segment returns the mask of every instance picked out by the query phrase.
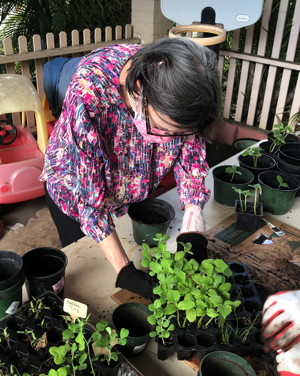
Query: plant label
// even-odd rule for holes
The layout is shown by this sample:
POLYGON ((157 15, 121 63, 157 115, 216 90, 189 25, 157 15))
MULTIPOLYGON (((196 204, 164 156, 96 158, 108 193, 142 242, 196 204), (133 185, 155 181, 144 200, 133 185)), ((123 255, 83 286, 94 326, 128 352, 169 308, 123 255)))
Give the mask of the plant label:
POLYGON ((71 316, 74 322, 77 317, 83 318, 86 318, 87 314, 87 305, 70 299, 66 298, 64 300, 63 310, 71 315, 71 316))

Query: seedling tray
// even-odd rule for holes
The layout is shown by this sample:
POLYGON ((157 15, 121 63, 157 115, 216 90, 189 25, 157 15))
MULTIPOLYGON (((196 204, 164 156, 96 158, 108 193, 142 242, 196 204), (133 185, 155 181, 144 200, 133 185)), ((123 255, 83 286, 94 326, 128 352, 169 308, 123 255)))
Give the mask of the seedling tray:
POLYGON ((229 262, 228 264, 233 274, 231 282, 233 287, 232 298, 241 300, 241 305, 238 307, 236 312, 229 315, 226 320, 234 329, 239 335, 249 332, 247 336, 247 341, 243 342, 237 340, 238 336, 234 335, 230 337, 230 345, 225 345, 221 344, 221 330, 211 322, 207 328, 201 329, 194 328, 182 329, 177 327, 172 333, 173 335, 170 343, 163 344, 156 336, 157 346, 157 355, 159 360, 166 360, 175 352, 177 355, 178 360, 188 360, 194 352, 198 352, 201 359, 206 353, 220 350, 234 352, 242 356, 257 353, 261 353, 263 349, 263 345, 261 341, 261 312, 263 304, 261 299, 258 294, 256 287, 249 272, 247 265, 236 262, 229 262), (251 322, 255 320, 256 324, 252 327, 251 322))
MULTIPOLYGON (((7 341, 1 338, 0 347, 0 371, 8 372, 10 365, 14 365, 18 370, 21 375, 26 372, 33 376, 39 376, 41 373, 48 374, 49 370, 58 367, 53 362, 48 351, 51 346, 57 346, 61 345, 62 334, 63 330, 67 328, 67 325, 62 317, 68 315, 63 310, 63 302, 57 295, 52 292, 48 292, 42 296, 44 306, 50 308, 43 310, 40 316, 41 318, 37 319, 30 317, 29 310, 29 302, 25 304, 11 315, 7 316, 0 321, 0 332, 7 328, 9 348, 7 348, 7 341), (43 334, 46 333, 46 340, 40 349, 36 350, 32 347, 29 341, 27 342, 24 334, 17 332, 26 330, 34 332, 36 338, 42 338, 43 334), (46 322, 46 327, 41 327, 41 320, 43 320, 43 326, 46 322)), ((119 354, 119 364, 113 369, 105 367, 100 361, 95 362, 95 366, 96 374, 100 376, 143 376, 122 354, 119 354)), ((94 329, 92 325, 88 324, 85 328, 87 337, 93 333, 94 329)))

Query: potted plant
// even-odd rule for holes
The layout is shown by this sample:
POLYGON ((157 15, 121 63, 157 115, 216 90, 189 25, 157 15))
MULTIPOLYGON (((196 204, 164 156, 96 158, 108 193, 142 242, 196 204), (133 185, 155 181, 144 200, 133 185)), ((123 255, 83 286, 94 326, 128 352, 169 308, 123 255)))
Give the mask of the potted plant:
POLYGON ((257 229, 259 222, 263 215, 263 207, 262 203, 258 202, 258 195, 261 190, 261 186, 258 184, 248 186, 254 189, 254 202, 247 199, 252 194, 249 189, 243 191, 233 186, 234 191, 238 193, 239 197, 239 200, 236 200, 235 208, 237 217, 236 224, 237 228, 249 231, 253 231, 257 229))
MULTIPOLYGON (((220 259, 206 259, 200 264, 193 259, 187 261, 186 254, 190 253, 191 243, 183 244, 183 251, 172 253, 166 248, 167 235, 157 234, 156 239, 158 243, 157 247, 152 248, 145 242, 142 247, 142 266, 149 268, 149 273, 157 284, 153 290, 154 300, 148 307, 152 313, 148 318, 149 323, 154 326, 154 330, 150 333, 150 337, 155 337, 158 343, 158 359, 166 359, 171 351, 176 351, 178 359, 184 359, 190 356, 192 350, 197 351, 200 345, 194 342, 206 335, 215 341, 225 330, 227 321, 235 316, 241 304, 240 300, 232 298, 233 287, 231 283, 232 271, 227 263, 220 259)), ((214 347, 218 344, 214 341, 214 347)))
POLYGON ((262 191, 260 199, 263 204, 264 210, 265 210, 277 215, 281 215, 287 213, 291 208, 296 194, 299 188, 299 181, 293 176, 287 173, 280 171, 271 171, 273 170, 260 173, 258 177, 259 184, 261 185, 262 191))
POLYGON ((252 183, 254 178, 253 173, 243 167, 232 165, 220 165, 222 166, 215 167, 212 171, 214 183, 214 198, 218 203, 229 206, 235 206, 235 201, 238 197, 237 193, 232 190, 232 186, 235 186, 240 189, 244 190, 248 188, 248 185, 252 183))
POLYGON ((299 140, 297 136, 293 134, 292 133, 292 128, 288 125, 284 125, 283 123, 279 123, 274 125, 272 131, 268 133, 268 141, 262 142, 260 145, 264 150, 266 153, 275 154, 280 146, 281 145, 287 142, 299 142, 299 140))
POLYGON ((254 177, 253 183, 257 183, 258 176, 260 172, 271 169, 275 168, 276 164, 275 160, 269 155, 262 154, 261 152, 263 149, 259 147, 254 147, 246 149, 242 154, 238 156, 239 165, 249 170, 253 173, 254 177))

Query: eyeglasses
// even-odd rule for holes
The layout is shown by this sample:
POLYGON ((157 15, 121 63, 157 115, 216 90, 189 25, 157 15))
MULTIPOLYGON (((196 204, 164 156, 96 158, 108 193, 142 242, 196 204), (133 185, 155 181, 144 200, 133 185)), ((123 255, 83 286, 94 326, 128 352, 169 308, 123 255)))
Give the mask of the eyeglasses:
POLYGON ((149 135, 155 135, 155 136, 159 135, 150 129, 156 129, 160 131, 159 134, 160 137, 183 137, 197 134, 199 132, 196 130, 190 130, 182 132, 175 132, 168 130, 160 128, 151 127, 149 116, 147 99, 144 96, 143 101, 143 107, 147 133, 149 135))

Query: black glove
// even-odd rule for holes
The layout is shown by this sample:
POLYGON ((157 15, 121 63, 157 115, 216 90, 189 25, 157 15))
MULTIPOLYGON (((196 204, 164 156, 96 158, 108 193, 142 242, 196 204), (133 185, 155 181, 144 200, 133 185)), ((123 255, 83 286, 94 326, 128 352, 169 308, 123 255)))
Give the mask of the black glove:
POLYGON ((136 269, 132 261, 122 268, 117 277, 116 283, 116 287, 124 288, 147 299, 152 298, 153 294, 153 287, 151 277, 146 273, 141 270, 136 269))
POLYGON ((208 241, 207 240, 203 235, 196 233, 185 233, 179 235, 176 240, 177 242, 177 251, 183 251, 183 247, 181 243, 179 242, 186 243, 191 243, 192 246, 191 251, 193 254, 186 253, 186 259, 189 260, 193 258, 194 259, 199 263, 200 263, 205 259, 207 258, 207 249, 206 249, 208 241))

